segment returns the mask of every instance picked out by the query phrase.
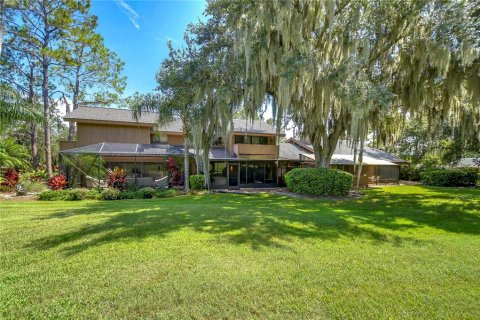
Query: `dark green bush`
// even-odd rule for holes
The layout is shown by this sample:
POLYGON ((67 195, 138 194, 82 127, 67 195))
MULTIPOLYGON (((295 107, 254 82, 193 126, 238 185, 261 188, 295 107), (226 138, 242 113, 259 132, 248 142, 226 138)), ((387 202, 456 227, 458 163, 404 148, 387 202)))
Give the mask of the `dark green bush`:
POLYGON ((156 198, 165 198, 174 197, 180 194, 180 192, 175 189, 162 189, 160 190, 156 190, 155 195, 156 198))
POLYGON ((146 187, 141 189, 137 192, 138 194, 140 199, 141 198, 146 199, 150 199, 154 197, 155 195, 155 189, 154 189, 150 187, 146 187))
POLYGON ((103 200, 114 200, 118 199, 120 195, 120 191, 118 189, 112 188, 107 188, 102 191, 100 197, 103 200))
POLYGON ((411 165, 404 165, 400 166, 400 180, 415 181, 421 181, 421 177, 420 175, 421 171, 418 167, 411 165))
POLYGON ((38 200, 45 201, 51 201, 60 200, 64 200, 64 191, 49 190, 47 191, 41 192, 38 196, 38 200))
POLYGON ((73 189, 69 190, 62 190, 61 193, 63 193, 63 200, 70 201, 72 201, 83 200, 87 198, 88 189, 73 189))
POLYGON ((138 191, 125 190, 120 192, 118 199, 136 199, 140 198, 138 191))
POLYGON ((102 189, 100 188, 95 188, 87 191, 86 195, 86 199, 91 200, 99 200, 101 199, 101 195, 102 189))
POLYGON ((205 180, 204 175, 198 174, 200 175, 191 175, 189 178, 190 186, 191 190, 197 191, 195 190, 201 190, 205 188, 205 180))
POLYGON ((475 186, 479 177, 479 171, 475 169, 440 169, 438 170, 431 170, 422 172, 421 175, 423 183, 427 185, 438 186, 475 186))
POLYGON ((352 182, 353 176, 349 173, 344 171, 333 169, 307 168, 297 168, 292 170, 285 175, 285 179, 287 187, 290 191, 303 194, 312 195, 321 195, 340 196, 347 195, 352 186, 352 182))
POLYGON ((39 194, 38 199, 44 201, 51 201, 55 200, 72 201, 84 200, 86 199, 95 200, 100 199, 101 190, 95 189, 85 189, 77 188, 79 189, 61 190, 53 190, 45 191, 39 194))

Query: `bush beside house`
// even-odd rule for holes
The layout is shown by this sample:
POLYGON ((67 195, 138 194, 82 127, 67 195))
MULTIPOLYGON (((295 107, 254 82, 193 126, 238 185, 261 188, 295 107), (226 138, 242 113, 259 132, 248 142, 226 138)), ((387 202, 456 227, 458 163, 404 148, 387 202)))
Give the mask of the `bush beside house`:
POLYGON ((421 173, 422 180, 424 184, 434 186, 462 187, 475 186, 479 178, 479 171, 476 169, 439 169, 437 170, 433 170, 425 171, 421 173))
POLYGON ((292 170, 285 175, 285 180, 288 190, 297 193, 309 195, 317 195, 340 196, 347 195, 352 186, 353 177, 351 174, 344 171, 333 169, 307 168, 297 168, 292 170))
POLYGON ((189 177, 190 189, 194 191, 196 191, 203 190, 205 187, 205 180, 204 175, 198 174, 200 175, 192 175, 189 177))
POLYGON ((156 190, 149 187, 126 190, 121 191, 115 188, 99 189, 89 189, 81 188, 65 190, 51 190, 45 191, 39 194, 38 199, 44 201, 66 201, 89 200, 110 200, 133 199, 167 198, 176 196, 180 194, 177 190, 172 189, 156 190))

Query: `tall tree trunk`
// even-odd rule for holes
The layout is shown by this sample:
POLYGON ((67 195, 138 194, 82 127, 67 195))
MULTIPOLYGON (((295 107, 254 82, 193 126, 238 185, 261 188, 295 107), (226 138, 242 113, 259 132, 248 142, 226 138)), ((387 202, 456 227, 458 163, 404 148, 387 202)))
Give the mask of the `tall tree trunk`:
POLYGON ((330 162, 340 137, 343 132, 345 128, 344 121, 340 113, 339 119, 330 134, 325 134, 322 140, 318 139, 314 136, 309 137, 312 142, 315 158, 315 167, 328 169, 330 166, 330 162))
POLYGON ((188 144, 188 140, 185 135, 184 138, 184 188, 187 193, 189 190, 189 155, 188 144))
POLYGON ((37 124, 33 123, 30 126, 30 145, 31 149, 32 167, 34 170, 38 169, 39 163, 39 159, 37 143, 38 135, 37 124))
POLYGON ((0 0, 0 16, 1 14, 0 21, 0 55, 1 57, 3 42, 3 38, 4 30, 5 18, 6 0, 0 0))
MULTIPOLYGON (((51 142, 50 114, 49 93, 48 83, 49 81, 49 71, 48 58, 44 56, 43 58, 42 69, 43 80, 42 83, 42 91, 44 114, 43 124, 44 134, 45 162, 46 168, 49 176, 53 175, 52 165, 51 142)), ((48 44, 48 34, 46 43, 48 44)), ((44 46, 47 47, 47 45, 44 46)))
MULTIPOLYGON (((80 71, 80 67, 78 67, 77 66, 75 83, 73 93, 73 110, 76 110, 78 107, 78 103, 80 91, 80 82, 78 76, 78 75, 80 71)), ((69 124, 69 128, 68 141, 73 141, 74 136, 76 127, 75 126, 75 122, 70 122, 69 124)))
MULTIPOLYGON (((30 125, 30 141, 32 168, 36 170, 38 168, 39 162, 38 148, 37 146, 38 132, 37 123, 33 122, 30 125)), ((31 108, 35 108, 34 102, 35 100, 35 93, 34 88, 35 84, 34 71, 34 67, 30 65, 29 80, 29 86, 28 101, 31 108)))

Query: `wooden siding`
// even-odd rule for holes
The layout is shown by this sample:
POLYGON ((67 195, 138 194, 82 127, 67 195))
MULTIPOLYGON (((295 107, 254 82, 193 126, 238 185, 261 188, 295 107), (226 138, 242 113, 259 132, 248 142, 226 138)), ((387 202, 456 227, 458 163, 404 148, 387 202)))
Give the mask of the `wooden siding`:
POLYGON ((273 159, 276 159, 277 157, 278 146, 274 145, 267 145, 247 144, 235 144, 234 147, 234 153, 238 155, 238 156, 247 155, 265 155, 272 156, 273 159))
POLYGON ((78 147, 94 144, 105 142, 116 143, 132 143, 147 144, 151 143, 150 138, 150 128, 148 127, 129 126, 117 125, 96 124, 84 123, 77 123, 77 135, 78 147))
POLYGON ((183 135, 173 135, 169 134, 167 135, 168 139, 168 143, 169 145, 178 146, 183 146, 184 142, 184 140, 183 135))
POLYGON ((60 151, 72 149, 77 147, 77 141, 60 141, 59 143, 60 151))

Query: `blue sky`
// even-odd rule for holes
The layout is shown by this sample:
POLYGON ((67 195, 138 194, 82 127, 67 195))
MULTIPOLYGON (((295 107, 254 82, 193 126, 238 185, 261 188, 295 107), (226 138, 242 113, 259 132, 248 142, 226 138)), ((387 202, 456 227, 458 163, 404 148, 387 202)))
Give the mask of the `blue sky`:
POLYGON ((188 24, 203 19, 203 12, 205 8, 204 0, 166 1, 161 0, 141 1, 111 0, 91 0, 91 12, 98 16, 98 26, 97 30, 104 38, 107 47, 118 54, 125 63, 123 75, 127 76, 127 85, 124 95, 127 96, 136 91, 144 93, 152 91, 156 86, 155 75, 162 61, 168 54, 167 41, 171 40, 175 46, 181 46, 183 42, 183 34, 188 24))

